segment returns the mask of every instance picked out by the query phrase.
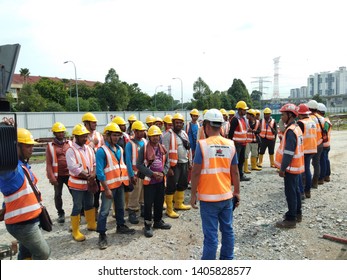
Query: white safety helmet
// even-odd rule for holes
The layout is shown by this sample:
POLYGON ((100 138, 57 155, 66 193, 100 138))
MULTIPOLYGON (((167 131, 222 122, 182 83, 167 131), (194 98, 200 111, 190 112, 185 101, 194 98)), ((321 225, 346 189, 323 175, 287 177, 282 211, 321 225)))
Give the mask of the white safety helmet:
POLYGON ((210 125, 216 127, 220 127, 224 121, 223 114, 219 111, 221 110, 215 109, 210 109, 204 114, 204 118, 203 119, 210 122, 210 125))
POLYGON ((318 107, 317 110, 321 112, 326 112, 327 111, 327 107, 322 103, 318 103, 318 107))
POLYGON ((307 107, 308 105, 309 109, 312 109, 317 110, 318 106, 318 104, 316 100, 310 100, 307 104, 307 107))

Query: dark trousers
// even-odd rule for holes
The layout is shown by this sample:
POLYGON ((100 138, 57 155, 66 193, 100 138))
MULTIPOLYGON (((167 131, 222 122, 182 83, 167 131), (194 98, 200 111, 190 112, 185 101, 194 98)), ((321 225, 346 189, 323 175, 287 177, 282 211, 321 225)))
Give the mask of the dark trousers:
POLYGON ((239 144, 241 143, 234 142, 235 144, 236 151, 238 159, 238 166, 240 177, 241 178, 242 178, 244 174, 243 173, 243 166, 245 159, 245 152, 246 146, 244 145, 239 144))
MULTIPOLYGON (((68 182, 69 176, 58 176, 57 181, 58 181, 58 185, 56 186, 54 186, 54 199, 55 205, 58 215, 61 215, 65 213, 63 209, 63 205, 62 194, 64 184, 68 187, 68 182)), ((71 192, 69 188, 68 188, 67 188, 70 193, 71 195, 71 192)))
POLYGON ((319 179, 321 180, 328 176, 330 176, 331 172, 330 167, 330 162, 328 154, 329 154, 330 148, 331 147, 324 147, 320 158, 320 174, 319 179))
POLYGON ((152 221, 152 208, 154 208, 154 222, 159 222, 162 218, 163 207, 164 199, 164 191, 165 189, 164 182, 153 184, 148 185, 144 185, 143 189, 144 191, 144 220, 149 222, 152 221))
POLYGON ((173 167, 172 168, 174 172, 174 176, 167 176, 167 185, 166 192, 164 192, 168 195, 171 195, 175 193, 176 189, 178 191, 183 191, 187 189, 188 185, 188 162, 186 163, 177 163, 177 165, 173 167))
POLYGON ((300 175, 298 174, 293 174, 286 172, 285 175, 284 180, 285 190, 285 194, 288 207, 288 212, 286 212, 286 219, 289 220, 295 221, 298 214, 302 214, 301 203, 301 194, 299 190, 299 181, 300 175))
POLYGON ((269 155, 273 155, 274 154, 274 150, 276 141, 274 138, 274 140, 270 140, 265 138, 261 138, 261 142, 260 147, 259 154, 264 155, 267 148, 268 148, 268 151, 269 155))

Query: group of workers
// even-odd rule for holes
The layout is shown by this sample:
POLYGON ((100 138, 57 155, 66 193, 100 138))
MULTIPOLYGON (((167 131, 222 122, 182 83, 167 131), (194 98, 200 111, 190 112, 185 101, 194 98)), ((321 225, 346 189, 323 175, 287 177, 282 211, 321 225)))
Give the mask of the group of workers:
MULTIPOLYGON (((63 123, 57 121, 52 127, 54 138, 46 147, 46 166, 47 178, 54 188, 54 201, 58 216, 57 223, 65 223, 62 193, 64 184, 68 187, 73 203, 70 219, 73 239, 80 242, 87 238, 80 230, 81 215, 85 217, 87 230, 99 232, 98 246, 101 250, 108 248, 107 231, 107 218, 113 207, 112 214, 116 220, 116 232, 120 234, 134 234, 135 230, 126 225, 126 213, 129 224, 138 224, 140 215, 144 220, 143 235, 152 238, 154 229, 170 230, 171 225, 163 220, 163 209, 169 218, 179 218, 179 210, 191 210, 199 199, 204 242, 202 259, 215 259, 218 245, 218 224, 222 235, 220 259, 234 259, 233 209, 240 204, 240 181, 250 181, 243 173, 262 170, 263 156, 268 148, 271 167, 275 167, 284 181, 288 211, 282 220, 276 223, 276 227, 293 228, 302 219, 301 204, 302 197, 311 198, 310 189, 330 180, 330 164, 328 159, 331 123, 324 115, 327 107, 312 100, 306 104, 286 104, 281 109, 282 116, 279 124, 272 118, 270 108, 264 108, 262 120, 260 110, 249 109, 245 101, 239 101, 236 105, 236 110, 214 109, 204 110, 201 121, 199 111, 194 109, 190 111, 191 121, 187 122, 181 114, 166 115, 163 119, 149 115, 144 124, 133 115, 128 117, 128 125, 122 117, 116 116, 105 127, 102 134, 97 131, 97 119, 91 111, 83 115, 81 122, 72 129, 73 141, 66 139, 66 129, 63 123), (190 206, 184 203, 187 187, 191 186, 190 206), (275 145, 277 134, 281 141, 275 155, 275 145), (311 158, 314 169, 313 178, 310 172, 311 158), (248 167, 249 155, 251 154, 251 171, 248 167)), ((37 180, 28 163, 36 143, 28 129, 18 128, 18 165, 16 170, 0 174, 0 186, 6 208, 5 221, 7 230, 20 242, 18 259, 48 259, 50 250, 39 228, 38 216, 40 203, 33 197, 28 180, 24 175, 25 171, 29 173, 36 187, 37 180)))

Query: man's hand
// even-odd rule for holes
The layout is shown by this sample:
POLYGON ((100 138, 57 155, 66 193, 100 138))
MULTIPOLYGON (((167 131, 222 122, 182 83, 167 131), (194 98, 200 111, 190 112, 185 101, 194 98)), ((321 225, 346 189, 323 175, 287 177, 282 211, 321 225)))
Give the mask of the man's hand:
POLYGON ((105 192, 104 190, 106 198, 111 199, 113 198, 112 191, 109 189, 105 189, 105 192))
POLYGON ((132 184, 135 185, 136 185, 137 181, 137 177, 134 176, 130 178, 132 184))
POLYGON ((279 171, 279 176, 284 178, 285 176, 285 171, 279 171))
POLYGON ((174 176, 174 172, 172 168, 169 168, 168 173, 167 171, 167 176, 174 176))
POLYGON ((190 203, 192 207, 192 208, 197 209, 198 209, 198 206, 196 204, 197 200, 197 196, 196 193, 191 193, 191 198, 190 203))

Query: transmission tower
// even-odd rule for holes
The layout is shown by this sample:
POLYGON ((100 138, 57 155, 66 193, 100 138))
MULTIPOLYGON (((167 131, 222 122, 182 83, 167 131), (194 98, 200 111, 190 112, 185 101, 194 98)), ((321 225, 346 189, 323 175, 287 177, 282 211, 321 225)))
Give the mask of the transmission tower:
POLYGON ((273 59, 274 63, 274 80, 273 95, 273 99, 279 99, 280 95, 279 94, 279 61, 280 57, 277 57, 273 59))
POLYGON ((264 94, 264 89, 269 88, 270 87, 264 86, 264 83, 268 83, 270 82, 271 84, 271 81, 265 79, 270 78, 269 76, 262 76, 260 77, 252 77, 252 79, 258 79, 255 81, 250 82, 253 83, 258 83, 258 86, 257 87, 253 87, 253 89, 257 89, 262 93, 262 97, 265 93, 264 94))

